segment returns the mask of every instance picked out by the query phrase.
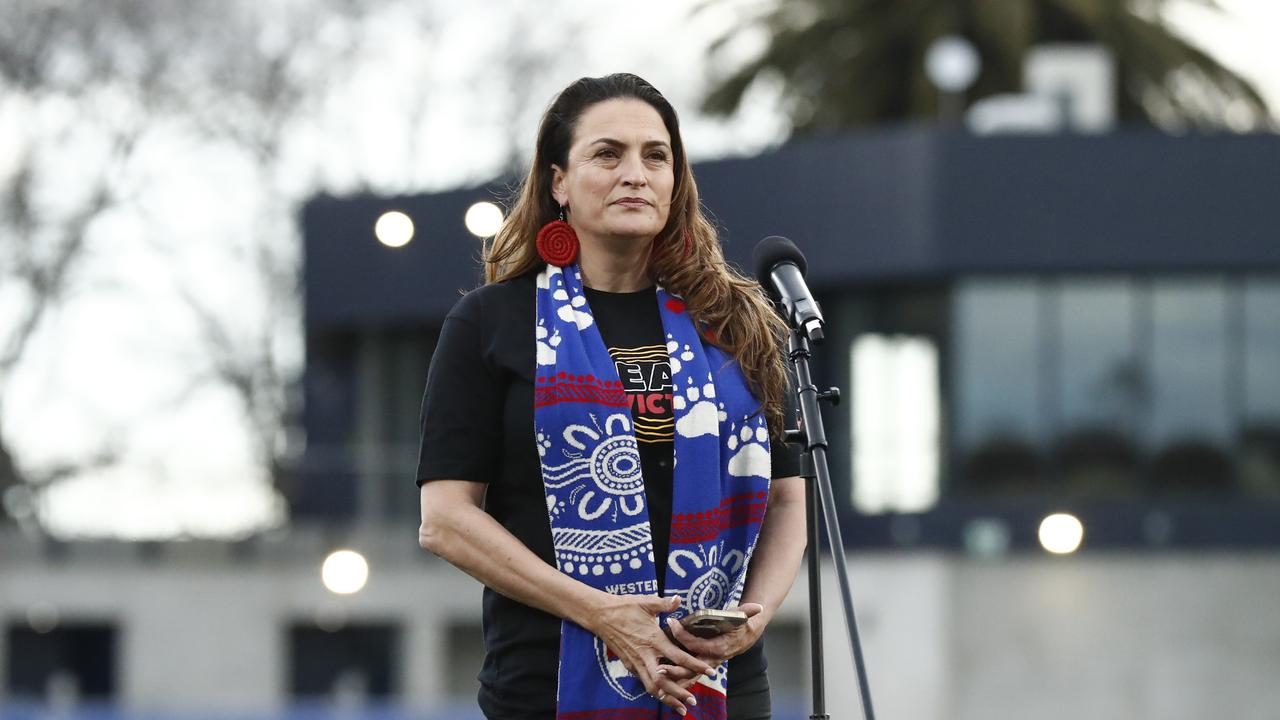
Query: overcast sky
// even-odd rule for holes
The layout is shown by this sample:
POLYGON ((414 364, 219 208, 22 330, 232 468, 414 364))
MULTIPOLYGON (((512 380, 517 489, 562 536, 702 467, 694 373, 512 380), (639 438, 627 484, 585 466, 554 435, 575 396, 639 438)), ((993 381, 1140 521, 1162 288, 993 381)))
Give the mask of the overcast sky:
MULTIPOLYGON (((141 210, 108 217, 94 229, 94 258, 79 281, 82 289, 42 327, 30 354, 11 382, 3 424, 25 463, 43 465, 87 453, 111 437, 125 440, 126 463, 64 483, 44 498, 42 511, 49 527, 58 535, 144 537, 238 534, 279 523, 283 512, 254 464, 234 396, 213 384, 185 393, 201 345, 190 318, 175 302, 175 287, 186 286, 213 302, 243 306, 247 315, 262 311, 252 285, 226 257, 228 239, 255 216, 254 177, 245 164, 211 147, 176 140, 152 150, 155 169, 141 210), (145 237, 156 232, 183 238, 179 257, 162 257, 145 237)), ((383 193, 431 191, 484 180, 500 169, 513 150, 502 103, 514 88, 528 94, 522 143, 531 145, 538 114, 556 90, 577 77, 626 70, 645 76, 667 95, 681 112, 687 145, 695 159, 758 152, 784 139, 786 128, 767 87, 752 95, 737 119, 711 122, 693 113, 705 81, 703 49, 725 19, 719 15, 687 20, 688 2, 649 3, 639 15, 629 6, 584 1, 561 3, 564 27, 577 27, 572 44, 557 32, 558 23, 527 23, 528 32, 514 35, 469 3, 449 3, 448 33, 426 44, 391 12, 372 28, 382 39, 327 109, 293 144, 299 186, 316 171, 330 192, 351 192, 362 182, 383 193), (542 75, 514 85, 494 60, 515 39, 552 50, 554 61, 542 75), (405 87, 425 84, 434 106, 416 123, 405 111, 405 87)), ((1178 24, 1230 66, 1256 81, 1274 105, 1280 106, 1280 3, 1273 0, 1220 0, 1232 15, 1220 18, 1188 2, 1172 15, 1178 24)), ((20 122, 20 109, 0 104, 0 136, 20 122)), ((300 363, 300 334, 280 339, 287 356, 300 363)), ((744 38, 734 50, 741 55, 757 49, 762 38, 744 38)), ((545 4, 523 4, 524 12, 549 17, 545 4)), ((0 170, 6 150, 0 143, 0 170)))

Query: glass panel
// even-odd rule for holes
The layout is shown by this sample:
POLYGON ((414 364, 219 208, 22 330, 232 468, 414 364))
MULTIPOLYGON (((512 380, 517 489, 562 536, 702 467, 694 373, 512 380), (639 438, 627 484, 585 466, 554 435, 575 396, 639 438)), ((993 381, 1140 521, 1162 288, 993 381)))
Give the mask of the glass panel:
POLYGON ((1252 423, 1280 425, 1280 279, 1253 279, 1246 282, 1244 289, 1245 382, 1244 409, 1246 418, 1252 423))
POLYGON ((970 447, 993 436, 1016 436, 1033 442, 1043 437, 1039 380, 1040 366, 1038 348, 1038 295, 1034 280, 969 280, 958 287, 955 302, 955 365, 957 397, 957 439, 962 446, 970 447))
POLYGON ((1134 425, 1142 384, 1134 335, 1134 299, 1131 283, 1126 280, 1076 280, 1062 283, 1060 299, 1061 336, 1060 355, 1063 431, 1099 427, 1118 432, 1128 432, 1134 425))
POLYGON ((851 409, 855 476, 853 501, 856 508, 863 513, 923 511, 934 505, 938 496, 940 408, 937 346, 932 339, 920 336, 868 334, 857 337, 851 348, 854 400, 851 409))
POLYGON ((1227 392, 1227 299, 1224 283, 1217 280, 1161 280, 1152 284, 1152 411, 1149 423, 1149 438, 1157 447, 1183 439, 1210 439, 1221 444, 1230 435, 1229 408, 1227 392))
POLYGON ((1252 496, 1280 499, 1280 278, 1247 280, 1243 290, 1244 361, 1241 476, 1242 491, 1252 496))
POLYGON ((1135 339, 1135 299, 1132 281, 1125 279, 1080 279, 1063 281, 1059 297, 1060 331, 1058 368, 1060 373, 1061 422, 1055 456, 1065 492, 1099 498, 1135 493, 1138 483, 1138 453, 1134 445, 1133 429, 1137 426, 1145 382, 1135 339))
POLYGON ((953 304, 955 337, 954 341, 955 435, 960 479, 969 490, 1001 493, 1029 488, 1039 480, 1038 452, 1046 436, 1046 421, 1042 406, 1039 293, 1033 278, 1014 279, 988 279, 964 281, 957 286, 953 304))
POLYGON ((1221 279, 1155 280, 1151 292, 1151 397, 1147 437, 1155 454, 1150 472, 1157 491, 1226 492, 1232 484, 1231 458, 1226 453, 1234 427, 1228 390, 1228 349, 1227 296, 1225 284, 1221 279))

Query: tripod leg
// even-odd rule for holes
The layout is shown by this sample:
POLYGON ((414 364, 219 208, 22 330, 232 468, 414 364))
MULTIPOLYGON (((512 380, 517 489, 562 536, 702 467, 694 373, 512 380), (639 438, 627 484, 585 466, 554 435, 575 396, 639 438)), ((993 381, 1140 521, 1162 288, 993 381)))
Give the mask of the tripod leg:
MULTIPOLYGON (((812 712, 809 720, 825 720, 829 717, 825 709, 825 671, 823 658, 820 543, 818 527, 819 517, 819 502, 815 476, 806 466, 806 513, 808 538, 807 547, 808 586, 810 610, 809 618, 811 659, 812 695, 812 712)), ((806 453, 804 465, 810 466, 809 457, 806 453)))
POLYGON ((823 513, 824 521, 836 571, 849 640, 857 678, 860 697, 865 720, 875 720, 859 633, 852 601, 844 548, 826 461, 825 446, 813 450, 814 467, 817 471, 816 485, 823 513))

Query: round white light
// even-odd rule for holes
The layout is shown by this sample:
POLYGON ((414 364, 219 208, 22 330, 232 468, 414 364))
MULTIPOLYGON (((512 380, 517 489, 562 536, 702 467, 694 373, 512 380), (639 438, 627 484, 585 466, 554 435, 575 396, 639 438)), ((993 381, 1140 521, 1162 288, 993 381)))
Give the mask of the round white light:
POLYGON ((965 38, 950 34, 935 41, 926 51, 925 62, 926 73, 932 83, 941 90, 952 93, 964 91, 976 80, 981 64, 980 58, 974 46, 965 38))
POLYGON ((321 573, 323 583, 328 590, 336 594, 350 594, 360 591, 365 585, 368 579, 369 569, 366 559, 359 553, 349 550, 339 550, 330 554, 325 560, 322 566, 321 573))
POLYGON ((405 214, 398 211, 389 211, 380 216, 375 225, 374 230, 376 238, 383 244, 390 247, 401 247, 407 244, 414 236, 414 222, 405 214))
POLYGON ((485 238, 493 236, 500 228, 504 218, 501 208, 492 202, 483 201, 472 204, 467 211, 464 218, 465 225, 469 232, 478 237, 485 238))
POLYGON ((1075 552, 1080 546, 1083 538, 1084 530, 1081 522, 1072 515, 1064 513, 1055 513, 1043 519, 1039 527, 1038 536, 1041 544, 1047 551, 1057 554, 1069 554, 1075 552))

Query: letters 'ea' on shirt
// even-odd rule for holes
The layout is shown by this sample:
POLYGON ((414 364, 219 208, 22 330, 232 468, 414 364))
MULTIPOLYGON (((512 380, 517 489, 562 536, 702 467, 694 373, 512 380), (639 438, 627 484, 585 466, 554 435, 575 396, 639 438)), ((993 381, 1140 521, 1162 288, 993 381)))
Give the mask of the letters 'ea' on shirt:
MULTIPOLYGON (((417 478, 418 485, 431 480, 454 479, 487 483, 484 509, 547 564, 555 565, 533 421, 534 326, 535 302, 533 273, 502 283, 487 285, 466 294, 446 317, 429 371, 421 414, 422 441, 417 478)), ((655 550, 658 581, 665 577, 671 517, 673 432, 672 387, 665 340, 654 288, 632 293, 607 293, 587 288, 587 300, 631 402, 655 550)), ((483 595, 485 658, 481 674, 480 707, 488 717, 550 717, 554 710, 561 620, 485 588, 483 595)), ((765 671, 763 643, 729 662, 730 689, 765 671)), ((798 452, 793 448, 773 448, 772 477, 787 477, 799 474, 798 452)))

